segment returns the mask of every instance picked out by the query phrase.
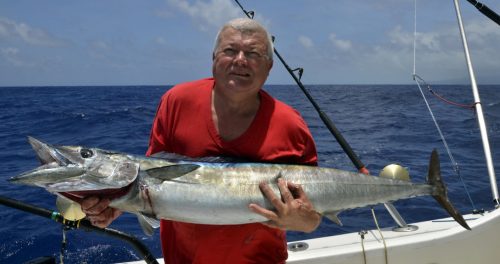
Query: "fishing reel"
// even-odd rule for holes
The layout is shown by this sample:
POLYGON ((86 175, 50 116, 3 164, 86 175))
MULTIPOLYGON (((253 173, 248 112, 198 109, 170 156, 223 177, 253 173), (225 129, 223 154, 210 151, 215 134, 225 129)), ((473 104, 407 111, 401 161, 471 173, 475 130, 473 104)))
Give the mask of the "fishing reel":
POLYGON ((59 212, 63 217, 65 219, 71 221, 75 221, 83 219, 86 215, 81 209, 81 207, 78 203, 66 198, 61 196, 57 196, 56 202, 56 206, 59 212))

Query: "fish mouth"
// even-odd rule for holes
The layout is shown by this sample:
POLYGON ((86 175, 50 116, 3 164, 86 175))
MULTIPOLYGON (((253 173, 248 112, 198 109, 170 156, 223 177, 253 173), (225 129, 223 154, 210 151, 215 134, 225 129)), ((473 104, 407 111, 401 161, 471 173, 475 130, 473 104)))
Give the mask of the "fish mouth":
POLYGON ((60 147, 51 145, 29 136, 28 140, 41 164, 39 167, 9 179, 10 182, 44 187, 60 180, 83 175, 85 171, 72 154, 76 151, 71 147, 60 146, 60 147))
POLYGON ((65 155, 65 151, 62 151, 64 147, 57 147, 43 142, 33 137, 28 136, 28 140, 30 144, 35 152, 39 161, 44 165, 56 163, 60 166, 66 166, 74 163, 65 155))
POLYGON ((28 140, 36 154, 41 166, 9 179, 10 182, 14 183, 41 187, 50 192, 58 192, 90 191, 108 189, 118 189, 126 186, 132 183, 138 176, 140 167, 139 163, 128 159, 128 157, 111 152, 104 152, 98 149, 81 147, 82 146, 56 146, 45 143, 32 137, 28 137, 28 140))

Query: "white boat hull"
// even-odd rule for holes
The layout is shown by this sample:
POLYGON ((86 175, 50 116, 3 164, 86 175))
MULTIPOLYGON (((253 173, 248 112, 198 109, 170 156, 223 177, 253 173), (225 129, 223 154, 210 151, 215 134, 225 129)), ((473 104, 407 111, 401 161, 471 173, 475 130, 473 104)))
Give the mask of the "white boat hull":
MULTIPOLYGON (((472 263, 489 264, 495 264, 500 262, 500 241, 498 237, 500 233, 500 209, 480 215, 468 215, 464 216, 472 230, 465 230, 450 218, 423 222, 412 224, 418 226, 418 230, 411 232, 396 232, 391 229, 383 229, 382 231, 387 247, 387 255, 388 263, 423 264, 446 264, 468 264, 472 263)), ((347 234, 301 241, 308 244, 308 248, 303 251, 295 252, 289 251, 289 258, 287 263, 307 263, 364 264, 363 252, 360 235, 355 233, 347 234)), ((386 262, 383 243, 377 230, 371 230, 365 236, 364 244, 367 263, 374 264, 385 264, 386 262)))
MULTIPOLYGON (((466 230, 450 218, 440 219, 411 224, 419 227, 417 231, 407 232, 394 232, 391 228, 381 229, 387 246, 387 263, 385 255, 384 244, 380 237, 378 230, 371 230, 365 235, 364 244, 364 249, 367 264, 384 264, 388 263, 395 264, 469 264, 473 263, 484 264, 495 264, 500 262, 500 208, 482 215, 468 215, 464 216, 472 230, 466 230)), ((301 263, 308 264, 322 263, 335 264, 365 264, 360 234, 355 233, 290 242, 288 246, 305 245, 301 251, 289 251, 289 257, 287 263, 297 264, 301 263)), ((144 261, 128 262, 129 264, 145 263, 144 261)), ((158 259, 158 263, 164 263, 162 259, 158 259)))

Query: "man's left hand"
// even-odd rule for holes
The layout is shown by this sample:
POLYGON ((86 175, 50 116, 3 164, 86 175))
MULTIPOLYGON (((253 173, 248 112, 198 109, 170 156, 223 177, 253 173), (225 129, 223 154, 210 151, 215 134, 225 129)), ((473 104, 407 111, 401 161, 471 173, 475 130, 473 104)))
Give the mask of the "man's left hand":
POLYGON ((259 187, 265 196, 271 203, 275 207, 276 211, 272 211, 255 204, 250 204, 249 207, 253 212, 266 217, 270 221, 263 223, 266 225, 275 228, 286 230, 290 230, 306 232, 312 232, 318 227, 321 221, 321 215, 315 211, 313 206, 301 186, 284 180, 280 178, 278 181, 278 186, 282 197, 277 197, 271 188, 267 183, 261 183, 259 187))

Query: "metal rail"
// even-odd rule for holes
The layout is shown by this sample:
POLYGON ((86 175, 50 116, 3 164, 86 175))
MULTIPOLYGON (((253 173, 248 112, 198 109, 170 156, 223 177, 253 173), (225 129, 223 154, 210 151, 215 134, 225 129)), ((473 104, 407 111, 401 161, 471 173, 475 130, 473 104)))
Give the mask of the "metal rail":
POLYGON ((151 252, 150 253, 146 246, 140 242, 137 238, 133 236, 120 231, 109 228, 102 229, 94 226, 87 220, 70 221, 63 218, 58 212, 39 207, 6 197, 0 195, 0 204, 36 215, 46 218, 52 219, 54 221, 60 223, 69 229, 82 229, 86 231, 90 231, 122 240, 130 244, 143 258, 148 264, 159 264, 151 252))

